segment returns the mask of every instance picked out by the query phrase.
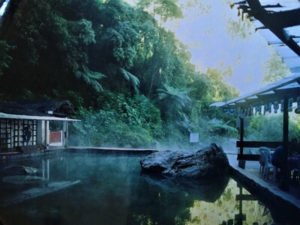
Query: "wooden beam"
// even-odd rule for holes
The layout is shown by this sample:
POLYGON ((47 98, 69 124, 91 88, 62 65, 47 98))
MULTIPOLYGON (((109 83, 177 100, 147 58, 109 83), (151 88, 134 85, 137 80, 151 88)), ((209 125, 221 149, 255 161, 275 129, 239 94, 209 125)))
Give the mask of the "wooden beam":
POLYGON ((288 132, 289 124, 289 119, 288 121, 289 116, 288 107, 288 98, 284 98, 283 109, 283 146, 284 152, 283 157, 283 161, 282 176, 283 174, 280 186, 283 190, 288 190, 288 167, 288 159, 289 135, 289 130, 288 132))
POLYGON ((260 155, 256 154, 238 154, 237 156, 237 160, 250 161, 259 161, 260 155))
MULTIPOLYGON (((241 143, 245 142, 243 141, 244 139, 244 118, 242 117, 238 118, 240 119, 240 141, 241 143)), ((245 161, 242 159, 238 159, 239 162, 238 163, 239 167, 244 169, 245 167, 245 161)), ((240 147, 239 145, 240 149, 239 154, 243 155, 243 146, 244 148, 243 144, 240 147)))
POLYGON ((237 141, 236 143, 236 147, 242 147, 240 146, 244 147, 251 148, 266 147, 275 148, 283 144, 281 143, 283 142, 276 142, 260 141, 246 141, 240 142, 242 141, 237 141))
POLYGON ((246 107, 250 105, 263 104, 271 102, 279 102, 286 96, 289 98, 294 98, 299 96, 300 94, 300 88, 296 89, 290 90, 275 90, 275 93, 271 95, 256 95, 259 97, 256 99, 250 99, 245 101, 247 102, 236 104, 240 107, 246 107))
POLYGON ((236 195, 236 200, 237 200, 240 201, 238 200, 245 201, 252 201, 259 200, 257 198, 250 194, 239 194, 241 195, 236 195))

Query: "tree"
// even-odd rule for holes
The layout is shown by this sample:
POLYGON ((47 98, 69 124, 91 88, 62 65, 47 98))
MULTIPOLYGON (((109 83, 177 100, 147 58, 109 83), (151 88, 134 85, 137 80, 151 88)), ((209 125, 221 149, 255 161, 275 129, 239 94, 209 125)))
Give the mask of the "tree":
POLYGON ((139 0, 137 6, 138 4, 138 7, 149 12, 153 15, 155 16, 156 15, 160 16, 163 21, 174 18, 182 18, 183 16, 182 10, 181 9, 179 5, 177 0, 139 0))
POLYGON ((16 99, 65 98, 70 99, 80 113, 87 121, 95 139, 106 133, 101 128, 102 119, 107 129, 115 138, 135 140, 140 143, 144 140, 150 143, 153 137, 163 136, 162 130, 172 129, 177 134, 176 138, 190 130, 191 124, 195 122, 193 118, 205 116, 205 108, 213 101, 228 99, 234 95, 235 91, 229 86, 224 83, 224 73, 216 70, 210 70, 205 74, 199 74, 191 63, 191 56, 186 47, 176 39, 175 34, 163 28, 148 11, 150 11, 164 20, 182 16, 178 2, 174 0, 139 1, 139 7, 132 7, 121 0, 32 0, 30 1, 13 1, 7 14, 7 18, 1 27, 0 56, 0 86, 1 91, 6 98, 16 99), (112 124, 115 129, 108 127, 112 124))
MULTIPOLYGON (((16 10, 8 13, 14 13, 13 19, 13 23, 5 25, 10 29, 3 28, 3 36, 9 44, 16 46, 12 53, 14 68, 8 72, 5 78, 5 82, 23 85, 18 90, 30 90, 34 93, 41 93, 51 95, 54 85, 59 92, 64 92, 68 89, 78 89, 80 85, 88 87, 98 92, 102 90, 100 81, 103 76, 100 72, 91 70, 89 63, 88 46, 95 44, 95 33, 92 26, 92 22, 86 19, 69 20, 61 12, 55 9, 63 9, 64 4, 59 6, 63 2, 57 1, 40 1, 35 0, 31 1, 23 1, 18 3, 16 10), (65 84, 62 86, 57 83, 65 84), (15 82, 17 80, 22 82, 15 82)), ((74 2, 68 1, 69 5, 74 2)))
POLYGON ((283 63, 281 58, 274 52, 271 57, 267 62, 265 70, 266 70, 264 78, 264 82, 273 82, 278 80, 281 78, 285 77, 289 72, 289 70, 285 64, 283 63))
POLYGON ((224 76, 226 76, 226 73, 223 73, 215 69, 211 69, 211 68, 207 70, 207 75, 209 82, 209 90, 208 92, 210 96, 210 100, 213 102, 228 100, 234 97, 238 96, 237 90, 235 89, 231 86, 227 84, 224 80, 224 76))
POLYGON ((6 41, 0 40, 0 76, 2 75, 4 70, 8 68, 12 60, 12 58, 9 54, 12 49, 12 47, 8 45, 6 41))
POLYGON ((188 95, 190 90, 182 88, 180 90, 179 88, 175 88, 166 84, 162 86, 164 87, 157 90, 157 100, 163 114, 164 115, 162 115, 165 120, 169 120, 177 122, 183 119, 184 119, 185 114, 188 112, 190 107, 191 101, 190 97, 188 95))

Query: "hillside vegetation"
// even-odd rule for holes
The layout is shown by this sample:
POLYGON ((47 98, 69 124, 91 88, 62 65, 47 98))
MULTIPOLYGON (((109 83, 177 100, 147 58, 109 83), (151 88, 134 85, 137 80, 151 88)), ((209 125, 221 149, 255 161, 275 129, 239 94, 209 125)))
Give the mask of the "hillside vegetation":
MULTIPOLYGON (((73 140, 74 144, 134 146, 152 146, 158 143, 174 144, 188 142, 188 132, 200 132, 203 140, 210 136, 215 127, 208 129, 208 122, 217 112, 210 111, 209 104, 213 102, 231 98, 236 95, 236 91, 223 82, 223 74, 217 70, 211 69, 204 74, 197 71, 190 61, 190 55, 185 46, 177 40, 173 33, 164 29, 147 9, 150 1, 140 1, 137 7, 133 7, 120 0, 12 0, 2 23, 0 33, 0 101, 7 101, 25 99, 31 100, 50 99, 68 99, 75 106, 77 117, 83 120, 73 126, 72 131, 81 137, 73 140)), ((173 4, 155 4, 155 12, 160 15, 162 20, 181 16, 180 9, 173 4)), ((222 123, 217 124, 215 128, 220 134, 229 133, 234 136, 236 132, 222 123)))

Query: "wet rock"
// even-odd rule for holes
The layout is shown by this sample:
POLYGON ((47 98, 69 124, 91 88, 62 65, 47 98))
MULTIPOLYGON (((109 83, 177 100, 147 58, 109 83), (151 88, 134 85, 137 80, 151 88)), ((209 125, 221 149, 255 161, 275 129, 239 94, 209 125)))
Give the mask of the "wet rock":
POLYGON ((4 175, 29 175, 36 174, 38 171, 38 169, 33 167, 23 166, 10 166, 8 167, 7 167, 1 170, 1 174, 4 175))
MULTIPOLYGON (((194 199, 209 202, 214 202, 220 198, 228 184, 229 180, 229 176, 226 175, 218 177, 218 179, 212 179, 198 180, 181 177, 171 177, 163 178, 147 174, 143 176, 146 182, 155 190, 154 187, 158 188, 163 192, 170 193, 170 195, 174 195, 174 199, 178 198, 178 196, 182 195, 186 195, 187 193, 192 201, 188 205, 188 207, 192 207, 194 199)), ((180 202, 179 205, 183 205, 180 202)))
POLYGON ((140 161, 141 166, 143 172, 155 174, 159 174, 165 176, 193 178, 199 179, 204 178, 213 178, 217 176, 221 176, 226 174, 228 170, 229 166, 228 160, 226 155, 220 147, 215 144, 211 144, 211 145, 205 148, 199 150, 195 152, 189 153, 177 151, 163 151, 154 153, 148 156, 144 159, 140 161))

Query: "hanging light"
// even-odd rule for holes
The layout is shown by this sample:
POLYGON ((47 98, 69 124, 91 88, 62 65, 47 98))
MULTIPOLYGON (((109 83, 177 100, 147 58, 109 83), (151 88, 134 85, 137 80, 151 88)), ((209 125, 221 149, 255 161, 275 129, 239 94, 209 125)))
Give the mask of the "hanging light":
POLYGON ((262 115, 265 115, 266 113, 266 105, 263 105, 262 108, 263 108, 262 111, 262 115))
POLYGON ((297 97, 297 101, 296 99, 297 103, 297 108, 295 109, 295 113, 298 114, 300 114, 300 97, 297 97))
POLYGON ((272 112, 271 111, 271 105, 272 104, 268 103, 264 105, 264 114, 272 112))
POLYGON ((263 114, 262 113, 262 109, 261 105, 257 105, 255 108, 255 113, 259 115, 263 114))
POLYGON ((276 103, 275 101, 273 105, 274 111, 274 113, 277 113, 279 108, 279 104, 276 100, 276 103))
POLYGON ((253 116, 253 106, 251 104, 249 107, 249 116, 253 116))
POLYGON ((293 98, 290 98, 288 101, 288 111, 291 112, 292 110, 293 100, 294 102, 293 98))
POLYGON ((252 106, 249 106, 247 110, 248 112, 247 111, 248 116, 252 116, 253 114, 253 110, 252 106))

